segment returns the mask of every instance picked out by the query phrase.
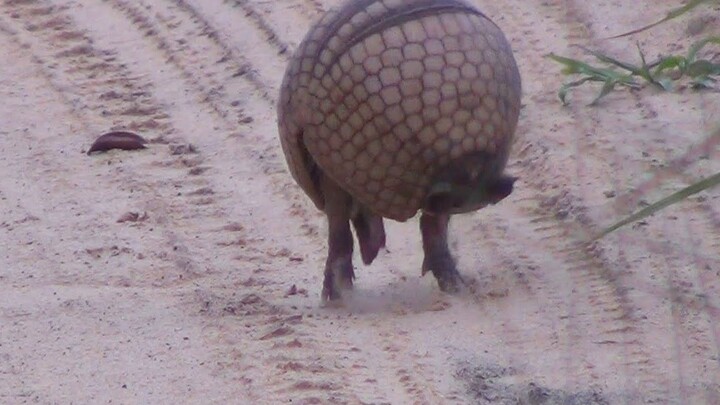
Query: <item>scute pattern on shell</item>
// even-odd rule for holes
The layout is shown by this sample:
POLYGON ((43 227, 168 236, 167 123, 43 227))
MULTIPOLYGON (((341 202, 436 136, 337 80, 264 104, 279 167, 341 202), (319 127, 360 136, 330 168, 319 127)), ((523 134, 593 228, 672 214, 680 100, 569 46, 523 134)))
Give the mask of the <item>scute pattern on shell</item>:
POLYGON ((416 214, 437 171, 464 154, 483 151, 498 160, 491 166, 503 169, 519 115, 521 91, 520 76, 508 42, 499 28, 479 11, 460 0, 356 0, 328 13, 312 27, 290 61, 283 81, 278 107, 280 139, 292 175, 319 208, 325 204, 312 175, 315 166, 331 177, 360 203, 383 217, 404 221, 416 214))

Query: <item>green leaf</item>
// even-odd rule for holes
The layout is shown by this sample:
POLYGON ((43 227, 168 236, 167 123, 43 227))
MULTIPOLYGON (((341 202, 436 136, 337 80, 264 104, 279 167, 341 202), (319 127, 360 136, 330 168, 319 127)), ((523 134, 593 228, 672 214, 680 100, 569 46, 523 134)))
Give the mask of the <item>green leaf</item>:
POLYGON ((687 59, 690 64, 695 61, 696 56, 699 51, 709 43, 720 44, 720 36, 714 36, 706 38, 701 40, 694 43, 689 49, 687 59))
POLYGON ((698 60, 689 65, 687 69, 687 75, 691 77, 704 76, 716 75, 720 74, 720 64, 715 64, 707 60, 698 60))
POLYGON ((673 91, 674 87, 672 78, 667 77, 661 77, 657 79, 657 82, 661 88, 665 91, 669 91, 667 92, 673 91))
POLYGON ((570 88, 575 86, 573 86, 569 84, 563 84, 558 91, 558 96, 564 106, 570 105, 569 104, 567 100, 567 94, 570 88))
POLYGON ((613 65, 615 65, 623 69, 627 70, 636 75, 640 75, 641 68, 640 68, 629 63, 623 62, 606 55, 600 53, 596 51, 580 46, 580 48, 587 52, 591 54, 601 61, 613 65))
POLYGON ((586 77, 579 80, 563 84, 558 91, 558 96, 563 104, 563 105, 567 106, 569 104, 566 99, 568 91, 572 88, 577 87, 589 81, 595 81, 595 79, 591 77, 586 77))
POLYGON ((600 99, 604 97, 608 94, 614 89, 617 82, 613 80, 609 80, 607 81, 606 81, 597 97, 588 105, 592 106, 596 106, 600 99))
POLYGON ((685 70, 687 65, 687 61, 685 57, 679 56, 669 56, 661 59, 656 66, 654 73, 656 76, 666 70, 677 69, 681 71, 685 70))
POLYGON ((602 68, 598 68, 577 60, 561 56, 552 53, 547 56, 559 63, 563 64, 566 68, 561 72, 566 75, 581 74, 593 77, 595 80, 604 81, 608 79, 613 79, 624 82, 632 82, 629 76, 620 74, 612 69, 602 68))
POLYGON ((597 240, 618 229, 626 225, 647 217, 669 206, 684 200, 690 196, 720 184, 720 172, 697 182, 656 202, 625 218, 605 229, 598 235, 592 239, 597 240))
POLYGON ((636 44, 641 60, 642 64, 640 70, 639 75, 645 79, 649 83, 656 85, 660 85, 650 72, 645 56, 638 42, 636 44))

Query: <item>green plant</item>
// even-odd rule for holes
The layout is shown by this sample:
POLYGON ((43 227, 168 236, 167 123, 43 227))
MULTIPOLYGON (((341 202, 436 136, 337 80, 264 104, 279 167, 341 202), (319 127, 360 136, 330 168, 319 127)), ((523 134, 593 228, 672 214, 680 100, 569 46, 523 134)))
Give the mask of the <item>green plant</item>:
POLYGON ((681 76, 686 76, 690 77, 692 86, 696 88, 711 88, 717 80, 714 76, 720 75, 720 63, 715 63, 707 59, 697 59, 698 52, 708 44, 713 44, 720 45, 720 36, 712 36, 696 42, 689 49, 687 56, 672 56, 663 58, 659 61, 654 73, 657 77, 667 71, 677 70, 681 76))
POLYGON ((566 75, 581 75, 580 79, 565 83, 561 87, 558 91, 558 96, 564 105, 568 105, 567 94, 570 89, 584 84, 588 82, 602 82, 603 84, 599 94, 589 105, 595 105, 603 97, 611 92, 616 86, 620 85, 632 88, 640 88, 639 84, 633 79, 632 75, 627 74, 623 74, 613 69, 605 67, 596 67, 581 61, 557 55, 551 53, 548 57, 564 65, 562 73, 566 75))
POLYGON ((589 82, 603 82, 600 92, 590 105, 594 105, 618 86, 622 86, 638 90, 641 86, 638 78, 669 92, 674 88, 674 83, 682 78, 688 78, 691 86, 696 89, 714 87, 720 75, 720 63, 716 63, 710 59, 698 59, 699 51, 709 44, 720 45, 720 36, 712 36, 696 42, 690 47, 686 55, 674 55, 663 57, 652 63, 647 63, 645 56, 641 48, 637 45, 641 63, 637 65, 623 61, 584 47, 580 47, 606 66, 594 66, 585 62, 551 53, 548 57, 564 66, 562 70, 563 74, 571 76, 579 75, 581 78, 563 84, 557 93, 564 105, 568 105, 567 94, 569 90, 589 82))
MULTIPOLYGON (((674 89, 674 82, 683 78, 689 78, 690 86, 695 89, 715 87, 720 75, 720 64, 711 59, 698 59, 699 52, 708 44, 720 45, 720 36, 711 36, 693 43, 686 55, 672 55, 663 57, 652 63, 647 63, 641 48, 637 45, 641 63, 637 65, 625 62, 586 48, 580 47, 606 66, 594 66, 579 60, 552 54, 546 56, 563 65, 562 73, 566 75, 580 76, 580 78, 563 84, 558 91, 558 96, 564 105, 568 105, 567 96, 569 90, 589 82, 603 82, 600 92, 590 105, 596 105, 598 101, 618 86, 622 86, 632 89, 641 88, 638 77, 649 84, 667 91, 674 89)), ((670 206, 681 202, 695 194, 720 185, 720 171, 694 183, 620 220, 601 231, 591 240, 598 240, 622 227, 647 217, 670 206)), ((632 35, 652 28, 679 17, 704 4, 720 4, 720 0, 691 0, 685 5, 670 11, 663 19, 649 25, 612 37, 617 38, 632 35)), ((720 138, 720 127, 707 140, 720 138)))

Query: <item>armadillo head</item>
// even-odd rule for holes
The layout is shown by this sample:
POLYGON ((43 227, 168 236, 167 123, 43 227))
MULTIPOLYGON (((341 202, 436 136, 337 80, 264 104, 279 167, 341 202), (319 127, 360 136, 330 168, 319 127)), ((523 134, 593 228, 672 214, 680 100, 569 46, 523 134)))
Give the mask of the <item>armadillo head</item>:
POLYGON ((429 213, 437 213, 458 214, 476 211, 489 205, 496 204, 511 194, 513 189, 514 183, 517 179, 516 177, 502 176, 492 181, 481 181, 469 186, 464 184, 454 184, 446 182, 437 183, 432 186, 426 198, 423 210, 429 213))
POLYGON ((422 208, 424 212, 455 214, 466 213, 478 210, 488 205, 496 204, 511 194, 517 178, 502 174, 505 159, 483 153, 476 153, 453 162, 450 166, 438 173, 433 184, 429 188, 422 208))

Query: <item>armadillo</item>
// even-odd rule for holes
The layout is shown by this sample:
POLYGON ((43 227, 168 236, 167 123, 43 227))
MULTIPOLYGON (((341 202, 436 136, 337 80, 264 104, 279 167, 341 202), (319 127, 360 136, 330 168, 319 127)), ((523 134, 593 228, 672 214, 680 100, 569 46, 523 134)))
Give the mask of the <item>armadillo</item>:
POLYGON ((352 288, 354 277, 352 228, 354 228, 363 264, 371 264, 386 241, 383 219, 405 222, 419 214, 424 257, 421 274, 432 271, 442 292, 457 292, 463 280, 447 245, 448 226, 451 215, 473 212, 499 202, 512 193, 516 178, 504 174, 520 111, 521 78, 511 47, 502 30, 476 7, 463 0, 351 0, 324 13, 310 29, 289 60, 281 86, 277 109, 280 141, 290 173, 317 208, 326 214, 328 225, 328 249, 322 293, 323 300, 339 300, 344 290, 352 288))

